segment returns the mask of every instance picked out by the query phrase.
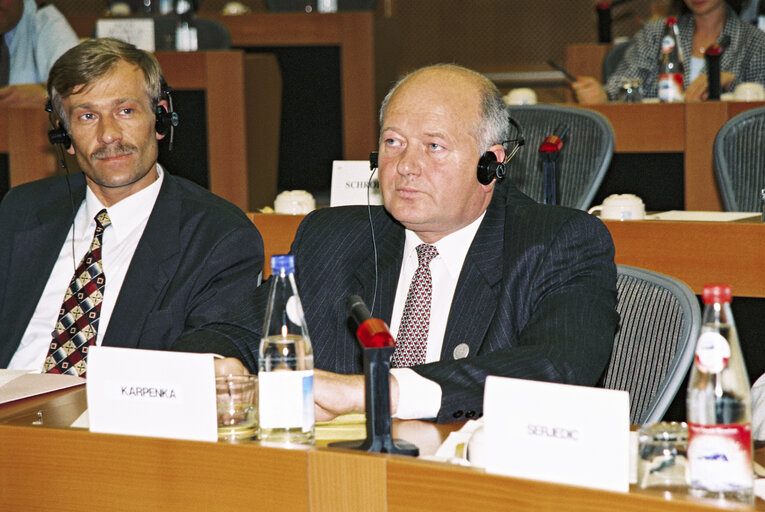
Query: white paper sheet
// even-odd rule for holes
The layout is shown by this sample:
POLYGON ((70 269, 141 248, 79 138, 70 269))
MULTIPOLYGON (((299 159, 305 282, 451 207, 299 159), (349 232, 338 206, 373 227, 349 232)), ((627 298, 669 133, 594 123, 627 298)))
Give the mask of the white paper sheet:
POLYGON ((42 374, 25 370, 8 370, 4 369, 0 371, 0 404, 34 396, 85 384, 85 380, 79 377, 66 375, 50 374, 42 374))
POLYGON ((646 215, 646 220, 690 221, 719 222, 728 222, 757 217, 762 214, 755 212, 730 212, 708 211, 688 211, 673 210, 646 215))

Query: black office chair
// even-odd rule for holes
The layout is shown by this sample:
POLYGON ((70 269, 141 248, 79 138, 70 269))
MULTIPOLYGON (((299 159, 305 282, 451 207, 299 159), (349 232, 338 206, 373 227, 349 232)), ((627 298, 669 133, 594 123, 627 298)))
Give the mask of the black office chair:
POLYGON ((616 335, 609 365, 599 386, 610 389, 627 390, 630 396, 630 423, 639 425, 661 421, 667 409, 681 386, 693 360, 696 342, 700 330, 701 314, 697 298, 686 284, 678 280, 656 272, 627 266, 617 265, 617 310, 621 317, 619 330, 616 335))
POLYGON ((562 123, 569 124, 569 129, 556 163, 558 199, 557 204, 585 210, 589 207, 605 175, 613 155, 614 145, 614 135, 611 125, 605 117, 594 111, 581 108, 559 105, 525 105, 508 107, 509 115, 521 124, 526 143, 509 165, 508 177, 523 193, 540 202, 544 199, 544 178, 541 159, 538 151, 541 144, 562 123))
POLYGON ((765 106, 746 111, 731 118, 718 131, 713 148, 715 172, 725 211, 761 211, 762 207, 760 192, 765 186, 765 154, 762 150, 765 145, 765 106))

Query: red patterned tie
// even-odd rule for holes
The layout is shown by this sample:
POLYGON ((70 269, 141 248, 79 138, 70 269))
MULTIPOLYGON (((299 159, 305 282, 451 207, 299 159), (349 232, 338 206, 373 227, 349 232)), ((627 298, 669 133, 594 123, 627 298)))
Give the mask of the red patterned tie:
POLYGON ((431 308, 432 286, 432 279, 429 264, 438 254, 436 247, 428 244, 421 244, 416 247, 418 258, 418 267, 413 277, 404 306, 404 310, 398 332, 395 351, 391 359, 393 367, 408 367, 425 363, 431 308))
POLYGON ((102 209, 95 218, 96 226, 90 249, 85 255, 77 268, 66 292, 55 329, 52 333, 53 338, 43 368, 43 372, 81 376, 86 378, 86 358, 89 347, 95 344, 105 282, 101 256, 102 236, 104 230, 111 222, 106 209, 102 209))

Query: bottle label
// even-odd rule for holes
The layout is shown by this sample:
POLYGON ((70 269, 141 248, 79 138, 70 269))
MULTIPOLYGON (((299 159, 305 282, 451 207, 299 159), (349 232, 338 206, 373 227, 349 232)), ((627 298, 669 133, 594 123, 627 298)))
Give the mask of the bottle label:
POLYGON ((689 467, 688 482, 692 487, 714 492, 727 492, 751 489, 753 485, 753 476, 751 430, 751 424, 730 424, 704 425, 689 423, 688 458, 689 467))
POLYGON ((661 53, 666 54, 670 53, 675 47, 676 43, 673 37, 669 35, 665 35, 662 40, 661 47, 661 53))
POLYGON ((684 97, 683 90, 683 75, 679 73, 666 73, 659 75, 658 88, 658 93, 660 101, 667 102, 678 101, 682 101, 684 97))
POLYGON ((695 356, 695 365, 698 370, 705 373, 719 373, 727 367, 731 355, 730 346, 726 338, 717 332, 704 332, 698 339, 695 356))
POLYGON ((258 373, 258 403, 260 428, 266 429, 283 428, 301 428, 303 432, 309 432, 314 428, 313 370, 302 370, 296 371, 279 370, 270 372, 262 371, 258 373))

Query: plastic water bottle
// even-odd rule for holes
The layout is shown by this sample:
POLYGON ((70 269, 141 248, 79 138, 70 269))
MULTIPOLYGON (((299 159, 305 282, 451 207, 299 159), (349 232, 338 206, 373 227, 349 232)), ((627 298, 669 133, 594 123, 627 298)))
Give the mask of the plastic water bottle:
POLYGON ((683 101, 684 97, 684 84, 683 80, 684 68, 683 56, 679 44, 679 38, 676 18, 670 16, 666 21, 665 33, 663 37, 661 45, 660 62, 658 82, 658 93, 659 99, 663 102, 670 102, 683 101))
POLYGON ((688 481, 692 495, 753 503, 753 480, 750 385, 730 307, 731 291, 728 285, 705 285, 702 296, 704 304, 703 322, 691 372, 687 396, 687 417, 689 429, 688 450, 688 481))
POLYGON ((271 284, 259 352, 259 404, 260 440, 290 444, 314 444, 313 352, 294 276, 294 257, 290 255, 274 255, 270 261, 274 276, 271 284))

